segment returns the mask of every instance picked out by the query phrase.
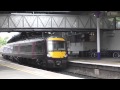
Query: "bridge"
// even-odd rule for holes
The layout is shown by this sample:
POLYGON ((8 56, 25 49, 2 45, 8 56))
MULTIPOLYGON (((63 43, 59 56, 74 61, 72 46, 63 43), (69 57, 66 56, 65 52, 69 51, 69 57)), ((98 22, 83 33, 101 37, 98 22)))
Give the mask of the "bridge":
MULTIPOLYGON (((96 31, 97 27, 96 19, 95 15, 90 13, 88 14, 36 14, 18 13, 7 13, 9 14, 4 13, 0 13, 0 32, 16 32, 33 31, 40 31, 44 32, 49 31, 60 31, 64 32, 69 31, 96 31)), ((115 22, 114 17, 112 21, 108 19, 110 18, 109 17, 103 16, 101 16, 100 19, 100 29, 103 30, 114 30, 116 25, 115 26, 114 20, 115 22)))

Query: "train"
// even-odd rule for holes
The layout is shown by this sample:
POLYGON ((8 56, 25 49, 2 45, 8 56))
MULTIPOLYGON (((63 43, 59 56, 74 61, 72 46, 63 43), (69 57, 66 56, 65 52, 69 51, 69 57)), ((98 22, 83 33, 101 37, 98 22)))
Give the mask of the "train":
POLYGON ((3 47, 2 54, 3 58, 10 60, 15 61, 19 63, 23 63, 24 62, 32 64, 39 66, 43 68, 66 68, 67 66, 68 60, 68 56, 67 45, 66 40, 62 37, 51 36, 51 37, 44 38, 40 38, 30 39, 20 41, 9 43, 4 46, 3 47))

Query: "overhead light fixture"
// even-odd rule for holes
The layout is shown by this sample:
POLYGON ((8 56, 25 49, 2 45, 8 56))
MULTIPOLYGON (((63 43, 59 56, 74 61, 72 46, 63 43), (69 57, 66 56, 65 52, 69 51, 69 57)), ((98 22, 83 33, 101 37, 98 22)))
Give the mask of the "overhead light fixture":
POLYGON ((12 13, 10 14, 13 15, 28 15, 29 14, 29 15, 34 13, 12 13))
POLYGON ((68 13, 72 11, 26 11, 22 13, 17 12, 13 13, 10 14, 16 15, 20 15, 33 14, 40 14, 53 13, 68 13))

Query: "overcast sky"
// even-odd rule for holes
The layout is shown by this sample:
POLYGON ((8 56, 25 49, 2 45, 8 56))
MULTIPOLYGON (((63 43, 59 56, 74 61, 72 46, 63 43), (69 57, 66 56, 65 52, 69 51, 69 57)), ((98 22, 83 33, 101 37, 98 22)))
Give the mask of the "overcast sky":
POLYGON ((15 35, 20 34, 17 32, 13 32, 9 33, 5 32, 1 32, 0 35, 1 38, 9 37, 9 39, 13 37, 15 35))

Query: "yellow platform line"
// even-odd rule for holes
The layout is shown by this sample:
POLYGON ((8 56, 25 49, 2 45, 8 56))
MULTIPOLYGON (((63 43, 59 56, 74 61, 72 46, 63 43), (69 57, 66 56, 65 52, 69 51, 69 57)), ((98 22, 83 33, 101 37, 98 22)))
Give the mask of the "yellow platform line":
POLYGON ((81 79, 76 77, 65 75, 59 74, 52 72, 47 71, 39 69, 28 67, 20 65, 17 65, 7 61, 4 61, 0 60, 0 65, 4 66, 17 70, 28 73, 34 75, 36 75, 42 77, 46 79, 81 79), (26 70, 28 69, 34 69, 32 70, 26 70), (42 72, 43 72, 43 73, 42 74, 42 72), (63 76, 64 76, 64 77, 63 78, 63 76))
POLYGON ((43 76, 42 76, 39 74, 31 72, 31 71, 19 69, 20 68, 8 66, 4 64, 0 64, 0 65, 14 69, 20 71, 34 75, 44 77, 42 78, 47 78, 43 76))

